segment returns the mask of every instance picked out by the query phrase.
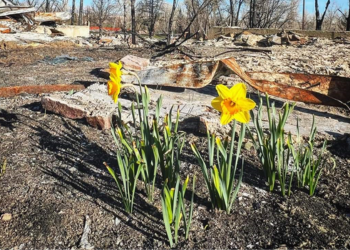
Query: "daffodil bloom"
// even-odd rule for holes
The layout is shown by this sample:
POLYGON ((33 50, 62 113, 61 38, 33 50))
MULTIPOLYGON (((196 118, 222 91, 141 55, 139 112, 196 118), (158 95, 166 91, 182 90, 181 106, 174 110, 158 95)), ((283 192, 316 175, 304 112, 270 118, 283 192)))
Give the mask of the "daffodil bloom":
POLYGON ((120 61, 117 63, 110 62, 109 64, 110 68, 110 73, 115 75, 120 78, 122 73, 121 68, 122 68, 122 64, 120 61))
POLYGON ((110 63, 110 79, 107 84, 108 86, 108 94, 111 95, 115 103, 117 102, 120 91, 122 87, 121 81, 121 77, 122 73, 121 70, 122 66, 121 62, 117 63, 110 63))
POLYGON ((246 97, 246 86, 242 83, 238 83, 229 89, 225 86, 221 84, 216 86, 216 89, 219 95, 219 96, 213 99, 212 103, 213 108, 221 112, 221 116, 220 123, 224 126, 234 119, 242 123, 247 123, 250 119, 249 110, 253 109, 257 105, 254 101, 246 97))

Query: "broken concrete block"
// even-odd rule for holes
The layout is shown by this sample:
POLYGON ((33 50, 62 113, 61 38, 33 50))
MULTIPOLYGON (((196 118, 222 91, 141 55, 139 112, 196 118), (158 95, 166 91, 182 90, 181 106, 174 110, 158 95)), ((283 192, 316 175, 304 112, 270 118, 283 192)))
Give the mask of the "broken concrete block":
POLYGON ((38 26, 32 31, 34 32, 42 34, 45 34, 50 35, 52 33, 49 27, 42 26, 38 26))
POLYGON ((146 67, 150 64, 150 60, 145 58, 141 58, 136 56, 131 55, 127 55, 120 60, 122 62, 123 66, 123 68, 127 70, 138 71, 142 70, 148 68, 146 67))
POLYGON ((50 96, 44 96, 41 101, 43 108, 47 110, 51 111, 55 113, 71 119, 81 119, 85 117, 86 117, 87 113, 81 106, 75 105, 68 105, 68 103, 63 101, 60 97, 52 95, 50 96))
MULTIPOLYGON (((118 113, 117 106, 107 92, 107 88, 105 84, 94 84, 83 90, 70 95, 66 93, 56 93, 48 95, 42 97, 42 106, 47 110, 71 119, 85 119, 91 126, 102 129, 109 129, 111 126, 111 118, 118 113)), ((160 117, 165 117, 169 112, 171 107, 174 106, 173 113, 173 122, 176 118, 176 109, 179 108, 180 114, 180 129, 189 131, 206 133, 205 122, 210 120, 211 129, 219 133, 223 131, 222 127, 219 123, 219 114, 216 112, 212 112, 208 108, 213 95, 206 95, 189 90, 184 92, 172 92, 161 90, 149 89, 151 98, 151 107, 149 110, 149 119, 152 120, 155 114, 155 110, 152 104, 156 103, 157 99, 162 95, 163 101, 160 117)), ((135 93, 125 94, 128 89, 124 89, 118 100, 121 104, 123 108, 121 120, 126 123, 133 121, 131 114, 131 104, 134 99, 131 95, 135 93)))
POLYGON ((260 42, 266 39, 261 35, 256 35, 246 31, 243 32, 237 36, 235 42, 242 43, 248 46, 257 46, 259 42, 260 42))
POLYGON ((107 93, 107 89, 106 85, 95 84, 80 92, 77 92, 71 95, 64 93, 59 93, 43 96, 41 101, 43 108, 50 111, 68 118, 73 119, 85 119, 91 126, 102 129, 109 129, 111 126, 110 121, 113 113, 117 113, 117 105, 113 102, 111 98, 107 93))
POLYGON ((58 26, 54 28, 59 32, 62 32, 65 36, 72 37, 89 37, 90 35, 90 31, 89 26, 68 25, 58 25, 58 26))
POLYGON ((274 35, 268 38, 268 40, 269 44, 272 45, 281 45, 282 43, 282 38, 280 36, 274 35))

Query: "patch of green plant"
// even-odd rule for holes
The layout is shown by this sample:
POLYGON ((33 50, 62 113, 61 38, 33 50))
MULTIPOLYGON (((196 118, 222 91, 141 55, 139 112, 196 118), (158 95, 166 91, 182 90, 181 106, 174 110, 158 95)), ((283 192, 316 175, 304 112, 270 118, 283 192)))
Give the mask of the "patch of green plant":
POLYGON ((6 172, 6 168, 7 162, 6 158, 5 158, 1 166, 0 171, 0 177, 4 176, 5 172, 6 172))
POLYGON ((174 248, 174 239, 176 245, 178 241, 178 233, 182 224, 185 232, 185 239, 188 239, 190 227, 192 219, 193 209, 193 202, 195 187, 195 183, 196 179, 194 175, 193 179, 192 196, 191 195, 190 207, 188 212, 186 212, 185 200, 184 199, 189 179, 189 177, 187 177, 183 185, 180 185, 180 178, 177 174, 175 186, 170 189, 168 183, 165 183, 161 197, 163 219, 170 246, 174 248), (183 222, 181 225, 181 221, 183 222))
MULTIPOLYGON (((133 120, 133 128, 123 122, 121 118, 122 108, 120 102, 118 105, 117 129, 112 128, 112 134, 118 147, 122 149, 119 153, 121 158, 125 158, 130 160, 124 160, 132 164, 137 164, 140 168, 140 175, 145 186, 145 190, 149 200, 153 202, 154 196, 155 182, 159 166, 162 173, 163 180, 172 185, 175 181, 175 174, 179 173, 180 162, 179 158, 185 142, 184 133, 178 131, 179 117, 179 109, 174 124, 172 118, 173 106, 170 110, 169 114, 164 118, 164 123, 160 119, 160 111, 162 107, 162 97, 158 98, 156 106, 155 115, 151 123, 149 119, 149 113, 150 93, 146 86, 143 92, 140 85, 141 99, 141 103, 138 94, 136 94, 137 106, 132 103, 131 108, 131 112, 133 120)), ((138 168, 133 167, 135 174, 138 168)))
MULTIPOLYGON (((315 190, 317 186, 319 179, 325 167, 326 162, 328 157, 325 153, 326 149, 327 141, 325 140, 322 147, 320 152, 316 155, 315 148, 315 135, 317 130, 314 117, 308 141, 305 145, 300 135, 299 128, 299 123, 297 119, 297 135, 296 142, 292 143, 291 135, 289 135, 288 146, 293 156, 295 170, 297 178, 297 183, 299 188, 308 186, 310 196, 314 195, 315 190)), ((336 166, 333 158, 333 168, 336 166)))
POLYGON ((154 129, 153 135, 156 148, 159 155, 160 161, 160 167, 162 174, 163 181, 167 181, 172 187, 176 181, 175 177, 180 171, 180 155, 184 146, 185 140, 185 132, 178 132, 178 128, 180 113, 178 108, 176 118, 174 125, 172 121, 172 116, 173 106, 168 113, 164 119, 164 123, 161 134, 156 123, 153 127, 154 129))
POLYGON ((224 210, 229 214, 238 192, 242 181, 244 160, 242 158, 241 172, 237 183, 235 180, 236 171, 239 161, 239 157, 246 128, 245 123, 241 125, 240 133, 235 154, 235 160, 233 165, 232 163, 234 151, 236 121, 234 121, 232 128, 231 140, 230 144, 226 138, 223 144, 219 137, 215 138, 215 134, 210 134, 209 129, 207 132, 208 148, 209 162, 207 163, 202 156, 195 145, 196 144, 192 144, 191 147, 199 163, 210 195, 210 199, 213 207, 224 210), (214 156, 216 161, 214 163, 214 156))
POLYGON ((249 134, 258 153, 258 156, 263 168, 269 187, 270 191, 274 190, 276 178, 279 180, 282 195, 285 196, 288 189, 288 196, 290 194, 294 171, 289 166, 291 155, 291 150, 287 143, 288 135, 284 132, 284 127, 291 112, 293 111, 295 104, 290 105, 287 101, 283 108, 283 113, 279 112, 277 121, 276 109, 274 103, 270 104, 269 97, 270 96, 266 95, 267 112, 269 125, 267 134, 263 131, 262 118, 263 120, 262 109, 263 103, 261 95, 259 97, 260 103, 259 101, 258 111, 256 116, 251 112, 255 130, 256 130, 257 138, 254 137, 252 132, 248 127, 249 134))

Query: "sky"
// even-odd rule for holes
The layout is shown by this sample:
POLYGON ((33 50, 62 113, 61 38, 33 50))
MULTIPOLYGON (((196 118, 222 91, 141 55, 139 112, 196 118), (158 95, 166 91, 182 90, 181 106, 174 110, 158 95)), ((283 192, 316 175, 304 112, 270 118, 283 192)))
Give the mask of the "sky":
MULTIPOLYGON (((346 10, 348 9, 349 1, 350 0, 330 0, 330 4, 328 9, 330 9, 332 7, 336 8, 334 9, 346 10), (333 5, 335 6, 332 6, 333 5)), ((315 1, 313 0, 305 0, 305 7, 307 12, 310 13, 314 13, 315 11, 315 1)), ((319 10, 321 15, 323 14, 324 10, 327 0, 319 0, 319 10)), ((299 5, 300 13, 302 10, 302 0, 300 0, 300 7, 299 5)))

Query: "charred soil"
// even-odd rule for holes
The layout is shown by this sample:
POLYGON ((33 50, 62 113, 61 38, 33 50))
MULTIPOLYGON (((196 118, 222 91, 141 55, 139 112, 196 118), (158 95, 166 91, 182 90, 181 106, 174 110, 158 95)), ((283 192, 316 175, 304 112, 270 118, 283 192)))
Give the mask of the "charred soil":
MULTIPOLYGON (((87 215, 91 219, 89 241, 96 249, 107 248, 169 248, 162 218, 159 194, 150 204, 140 184, 137 191, 134 212, 131 216, 125 212, 115 184, 102 163, 106 162, 111 166, 116 167, 115 144, 109 131, 103 131, 90 127, 85 121, 68 119, 45 111, 40 104, 40 95, 31 95, 23 94, 12 98, 0 98, 0 160, 7 158, 7 168, 5 174, 0 179, 0 214, 11 213, 13 218, 8 221, 0 221, 0 249, 7 249, 20 247, 41 249, 46 248, 79 248, 87 215)), ((183 177, 196 175, 198 179, 195 192, 193 220, 189 240, 185 241, 182 237, 178 248, 284 248, 350 248, 350 162, 349 137, 345 132, 337 137, 332 137, 328 147, 331 157, 336 161, 336 169, 324 172, 314 197, 309 197, 307 190, 294 188, 290 198, 284 198, 277 192, 268 192, 259 161, 254 150, 244 149, 242 154, 245 159, 243 183, 231 214, 213 210, 210 205, 205 183, 196 160, 191 152, 188 141, 195 142, 204 153, 206 145, 206 136, 190 133, 182 157, 181 170, 183 177)), ((0 53, 0 86, 37 85, 79 82, 83 83, 106 82, 96 74, 97 69, 107 67, 109 61, 115 61, 130 53, 143 57, 150 57, 151 52, 145 49, 129 51, 91 50, 72 47, 45 47, 28 49, 6 51, 0 53), (75 59, 66 59, 55 64, 54 58, 67 54, 75 59)), ((162 184, 158 181, 157 188, 158 194, 162 184)), ((324 140, 325 135, 317 135, 320 140, 324 140)), ((335 113, 345 113, 336 109, 335 113)), ((192 195, 190 189, 187 199, 192 195)))

